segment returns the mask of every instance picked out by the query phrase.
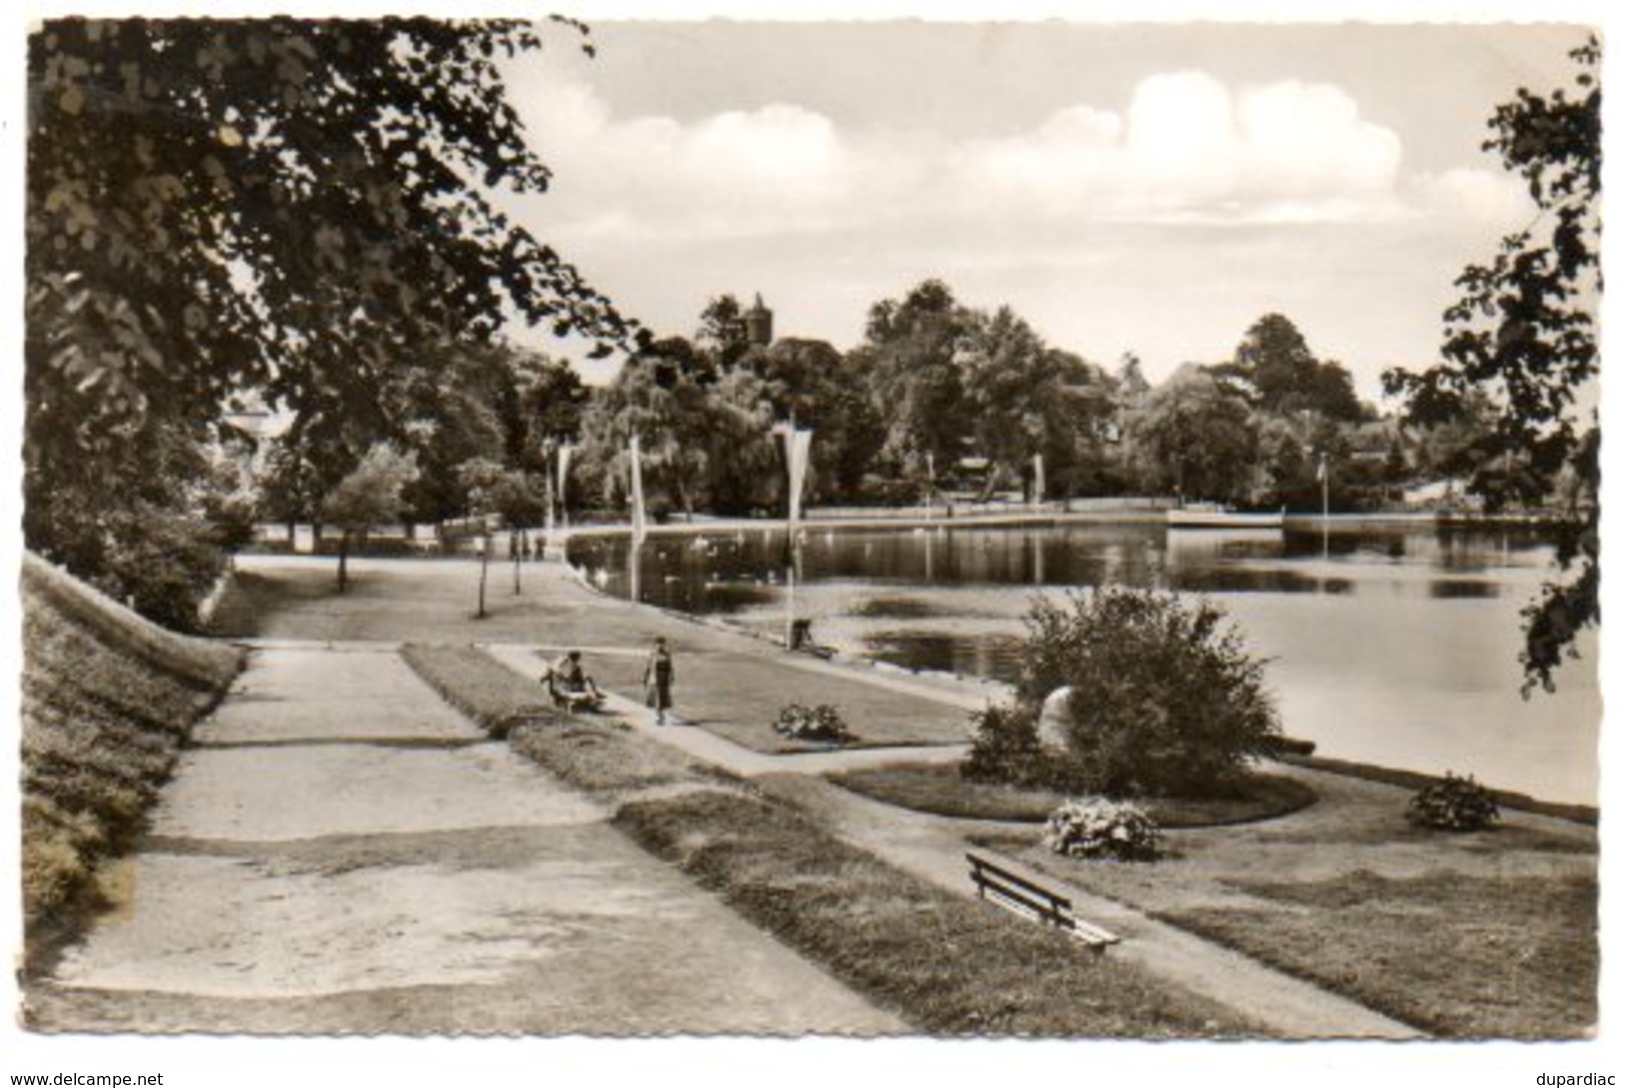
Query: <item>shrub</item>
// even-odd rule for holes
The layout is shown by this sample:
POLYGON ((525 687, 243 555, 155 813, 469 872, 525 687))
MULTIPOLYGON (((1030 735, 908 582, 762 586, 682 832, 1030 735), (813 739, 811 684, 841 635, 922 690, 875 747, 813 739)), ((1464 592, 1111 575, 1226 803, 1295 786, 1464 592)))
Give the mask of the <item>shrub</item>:
POLYGON ((1410 823, 1420 826, 1451 831, 1471 831, 1485 829, 1499 821, 1499 809, 1490 793, 1470 776, 1463 778, 1447 772, 1444 778, 1421 789, 1410 800, 1406 815, 1410 823))
POLYGON ((1160 855, 1161 833, 1157 825, 1145 811, 1131 803, 1099 798, 1067 801, 1048 818, 1043 838, 1044 843, 1051 851, 1079 858, 1108 858, 1126 861, 1154 860, 1160 855))
POLYGON ((808 707, 793 702, 782 709, 774 725, 775 731, 789 739, 825 743, 841 744, 848 743, 856 739, 833 705, 824 704, 808 707))
POLYGON ((1276 710, 1263 682, 1264 660, 1249 653, 1239 633, 1218 607, 1202 599, 1191 605, 1172 594, 1111 586, 1086 596, 1072 595, 1066 608, 1045 599, 1036 600, 1030 612, 1018 696, 1034 713, 1046 695, 1065 684, 1082 696, 1068 700, 1065 708, 1066 766, 1056 778, 1075 788, 1112 796, 1206 796, 1232 787, 1250 760, 1267 754, 1279 727, 1276 710))
POLYGON ((971 750, 959 767, 963 777, 975 781, 1008 783, 1026 788, 1052 785, 1059 770, 1043 751, 1039 742, 1036 712, 1023 704, 1010 705, 991 705, 972 716, 975 728, 971 750))
POLYGON ((143 517, 141 530, 120 533, 109 547, 97 583, 112 596, 131 605, 136 612, 158 624, 179 632, 196 632, 199 628, 199 607, 215 581, 225 569, 225 557, 213 541, 210 528, 203 520, 150 511, 143 517))

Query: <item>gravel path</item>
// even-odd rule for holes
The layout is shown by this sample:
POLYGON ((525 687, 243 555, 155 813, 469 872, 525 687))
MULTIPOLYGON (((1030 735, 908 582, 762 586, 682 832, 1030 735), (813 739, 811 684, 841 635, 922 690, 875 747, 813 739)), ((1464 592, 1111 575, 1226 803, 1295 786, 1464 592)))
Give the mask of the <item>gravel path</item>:
POLYGON ((27 996, 32 1026, 48 1031, 564 1033, 894 1033, 905 1027, 756 929, 605 823, 607 812, 500 745, 488 742, 386 649, 258 649, 230 697, 198 733, 155 815, 145 846, 109 876, 119 903, 27 996))

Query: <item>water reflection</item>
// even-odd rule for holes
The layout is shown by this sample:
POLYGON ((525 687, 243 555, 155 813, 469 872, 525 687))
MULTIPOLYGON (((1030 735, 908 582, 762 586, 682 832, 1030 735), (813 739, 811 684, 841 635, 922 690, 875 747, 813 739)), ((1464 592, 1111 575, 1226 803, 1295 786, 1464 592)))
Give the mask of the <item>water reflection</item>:
MULTIPOLYGON (((1158 523, 1083 523, 1030 529, 935 526, 919 529, 814 531, 794 551, 796 616, 811 620, 815 640, 846 652, 909 668, 943 670, 1009 681, 1017 675, 1024 616, 1035 593, 1054 594, 1105 584, 1128 584, 1211 594, 1238 624, 1252 649, 1271 660, 1267 674, 1290 732, 1319 741, 1326 753, 1436 772, 1452 770, 1557 799, 1589 800, 1595 796, 1595 740, 1600 711, 1592 633, 1582 638, 1583 661, 1565 669, 1557 695, 1525 702, 1518 693, 1521 610, 1550 574, 1554 548, 1535 531, 1445 527, 1335 528, 1326 536, 1313 532, 1171 533, 1158 523)), ((654 536, 634 554, 625 539, 576 537, 569 558, 609 592, 647 601, 691 613, 723 613, 752 630, 783 634, 789 604, 784 529, 765 527, 697 537, 654 536)))
POLYGON ((852 610, 853 615, 871 618, 916 619, 950 614, 942 607, 934 603, 913 598, 889 596, 872 596, 856 605, 852 610))
POLYGON ((613 593, 691 612, 732 611, 783 584, 789 572, 800 586, 859 581, 880 590, 889 585, 1068 587, 1125 584, 1216 594, 1280 593, 1346 596, 1369 591, 1443 599, 1498 596, 1498 582, 1541 571, 1551 563, 1552 547, 1531 530, 1475 530, 1436 528, 1341 530, 1330 532, 1324 554, 1319 531, 1170 532, 1156 523, 1132 523, 1025 529, 932 527, 807 533, 791 548, 782 528, 709 536, 655 538, 633 553, 625 539, 578 537, 571 543, 570 558, 613 593))
POLYGON ((806 532, 792 545, 781 526, 718 534, 657 537, 634 549, 625 538, 576 538, 570 558, 608 592, 687 612, 728 614, 770 630, 785 624, 791 614, 815 621, 823 638, 904 667, 953 669, 1006 680, 1014 676, 1012 629, 1026 608, 1027 594, 1008 596, 1008 589, 1055 590, 1110 584, 1128 584, 1207 594, 1234 601, 1247 597, 1368 597, 1376 602, 1497 600, 1509 586, 1533 587, 1550 563, 1552 546, 1528 530, 1472 530, 1426 527, 1340 529, 1330 533, 1323 553, 1320 533, 1269 530, 1169 532, 1160 524, 1139 522, 1025 528, 927 527, 806 532), (1005 627, 994 639, 960 630, 969 619, 1001 618, 1005 627), (1007 595, 974 601, 968 596, 977 589, 1004 589, 1007 595), (908 630, 874 630, 884 620, 907 622, 908 630))
POLYGON ((1019 637, 1007 634, 955 635, 925 631, 890 630, 869 635, 864 640, 873 658, 903 667, 990 677, 1013 682, 1019 673, 1019 637))
POLYGON ((1429 592, 1432 597, 1443 600, 1458 599, 1493 599, 1500 596, 1500 587, 1493 582, 1443 579, 1434 579, 1429 582, 1429 592))

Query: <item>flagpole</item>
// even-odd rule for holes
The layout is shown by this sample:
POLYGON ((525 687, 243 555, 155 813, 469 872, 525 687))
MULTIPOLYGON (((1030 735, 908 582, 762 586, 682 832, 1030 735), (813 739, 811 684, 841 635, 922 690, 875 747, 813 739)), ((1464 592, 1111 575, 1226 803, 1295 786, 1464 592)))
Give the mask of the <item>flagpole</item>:
POLYGON ((556 451, 557 487, 557 498, 561 532, 568 533, 569 523, 567 491, 567 484, 570 460, 573 447, 568 441, 559 443, 556 451))
POLYGON ((788 481, 785 560, 786 566, 786 613, 785 646, 794 650, 796 613, 795 598, 797 534, 801 511, 802 492, 810 454, 811 430, 796 428, 793 414, 787 422, 775 425, 772 432, 781 436, 784 442, 788 481))
POLYGON ((631 478, 632 523, 631 528, 632 540, 635 545, 642 543, 646 533, 646 518, 641 469, 641 455, 639 435, 632 434, 629 444, 629 454, 631 478))
POLYGON ((1329 559, 1329 476, 1326 457, 1323 452, 1320 457, 1318 474, 1320 478, 1322 493, 1322 530, 1323 560, 1329 559))

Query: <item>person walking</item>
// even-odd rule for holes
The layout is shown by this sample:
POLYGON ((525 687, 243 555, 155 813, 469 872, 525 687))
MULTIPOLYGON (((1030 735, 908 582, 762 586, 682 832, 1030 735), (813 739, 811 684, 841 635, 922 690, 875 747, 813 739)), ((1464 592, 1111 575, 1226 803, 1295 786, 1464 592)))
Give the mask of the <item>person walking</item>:
POLYGON ((671 689, 674 678, 674 671, 672 657, 664 637, 657 637, 645 669, 644 678, 647 705, 657 711, 657 725, 666 725, 666 712, 672 706, 671 689))

